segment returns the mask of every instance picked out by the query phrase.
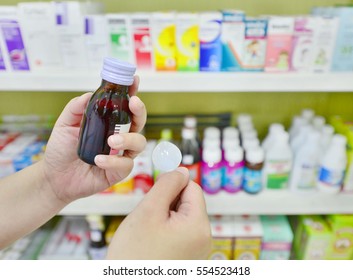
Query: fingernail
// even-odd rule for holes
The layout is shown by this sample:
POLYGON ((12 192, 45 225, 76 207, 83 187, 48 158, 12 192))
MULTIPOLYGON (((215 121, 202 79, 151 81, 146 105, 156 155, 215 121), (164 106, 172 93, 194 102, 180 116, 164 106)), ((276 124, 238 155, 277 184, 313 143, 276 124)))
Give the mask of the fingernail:
POLYGON ((106 156, 102 155, 97 155, 95 158, 95 162, 98 163, 102 163, 106 162, 106 156))
POLYGON ((122 136, 118 134, 115 134, 110 137, 112 139, 110 139, 112 144, 114 147, 119 146, 123 144, 123 138, 122 136))
POLYGON ((185 176, 189 176, 189 170, 187 168, 183 167, 179 167, 174 170, 181 173, 185 176))

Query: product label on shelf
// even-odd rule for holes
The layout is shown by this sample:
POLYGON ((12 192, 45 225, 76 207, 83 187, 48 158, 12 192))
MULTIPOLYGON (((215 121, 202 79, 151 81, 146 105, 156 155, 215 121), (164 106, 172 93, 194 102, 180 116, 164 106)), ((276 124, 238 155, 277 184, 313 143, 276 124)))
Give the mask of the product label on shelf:
POLYGON ((308 190, 313 189, 316 187, 317 173, 317 166, 316 166, 304 164, 301 167, 301 175, 297 186, 299 190, 308 190))
POLYGON ((291 169, 291 165, 290 161, 270 161, 266 166, 267 174, 266 187, 270 189, 281 189, 286 188, 289 176, 289 173, 291 169))
POLYGON ((221 187, 222 181, 222 172, 221 168, 210 168, 206 166, 204 166, 202 170, 202 186, 206 193, 215 193, 219 191, 221 187))
POLYGON ((246 168, 245 168, 244 172, 244 176, 243 187, 244 191, 245 191, 249 193, 255 193, 259 192, 262 188, 262 182, 261 184, 262 175, 262 171, 260 170, 253 170, 246 168))
POLYGON ((344 171, 338 170, 331 170, 324 168, 326 167, 321 167, 319 174, 319 181, 327 186, 335 188, 339 188, 341 187, 344 176, 344 171))
POLYGON ((232 166, 228 165, 224 167, 224 183, 222 184, 224 189, 229 192, 236 192, 240 190, 241 190, 242 183, 244 171, 244 162, 240 162, 232 166))
POLYGON ((196 163, 188 165, 182 164, 179 166, 185 167, 189 170, 190 178, 190 180, 194 181, 198 184, 200 185, 201 183, 201 166, 199 162, 196 163))

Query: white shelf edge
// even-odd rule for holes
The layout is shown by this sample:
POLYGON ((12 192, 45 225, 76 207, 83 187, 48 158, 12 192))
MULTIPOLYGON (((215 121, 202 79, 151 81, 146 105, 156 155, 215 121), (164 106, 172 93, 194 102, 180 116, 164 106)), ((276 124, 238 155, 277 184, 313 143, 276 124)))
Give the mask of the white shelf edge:
MULTIPOLYGON (((141 72, 137 73, 141 79, 139 91, 142 92, 353 92, 353 72, 337 73, 267 73, 215 72, 141 72)), ((42 91, 79 92, 92 91, 96 89, 100 82, 99 72, 86 71, 62 71, 60 72, 0 73, 0 91, 42 91)))
MULTIPOLYGON (((289 215, 304 214, 331 214, 335 213, 346 214, 353 214, 353 194, 340 193, 336 195, 321 193, 305 194, 307 195, 293 193, 286 190, 266 190, 261 193, 256 195, 251 195, 244 193, 233 194, 221 193, 214 195, 205 195, 208 215, 217 215, 264 214, 270 215, 281 214, 289 215)), ((58 215, 80 215, 91 214, 114 215, 128 215, 144 197, 132 194, 127 195, 107 194, 100 194, 78 200, 65 207, 58 215)))

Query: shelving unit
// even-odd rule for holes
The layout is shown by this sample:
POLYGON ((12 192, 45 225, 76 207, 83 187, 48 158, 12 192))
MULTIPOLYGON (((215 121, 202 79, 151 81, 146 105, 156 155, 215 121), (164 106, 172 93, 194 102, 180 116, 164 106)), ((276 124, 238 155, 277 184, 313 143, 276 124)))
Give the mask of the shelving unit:
MULTIPOLYGON (((353 72, 341 73, 263 73, 219 72, 138 72, 141 80, 139 91, 144 92, 248 92, 353 92, 353 72)), ((1 91, 36 91, 81 92, 94 90, 100 82, 99 72, 93 71, 67 71, 63 70, 58 72, 18 73, 0 73, 0 83, 1 91)))
MULTIPOLYGON (((287 190, 266 190, 259 194, 255 195, 251 195, 244 193, 240 193, 232 195, 225 193, 220 193, 216 195, 205 195, 208 214, 215 215, 219 214, 226 215, 253 214, 284 214, 288 215, 295 214, 328 214, 336 213, 353 214, 353 194, 348 194, 342 193, 335 195, 323 193, 301 194, 293 193, 287 190)), ((60 212, 61 215, 78 215, 93 214, 116 215, 125 215, 131 212, 142 199, 143 196, 137 195, 97 194, 93 196, 77 200, 69 205, 60 212)))

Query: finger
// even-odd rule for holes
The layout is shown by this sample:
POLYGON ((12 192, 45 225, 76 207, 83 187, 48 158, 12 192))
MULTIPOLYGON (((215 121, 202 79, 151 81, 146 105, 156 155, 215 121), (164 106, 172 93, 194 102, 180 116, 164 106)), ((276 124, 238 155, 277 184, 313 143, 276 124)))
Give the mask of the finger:
POLYGON ((132 96, 130 99, 129 104, 130 111, 131 111, 133 115, 132 120, 132 124, 130 130, 130 131, 135 132, 140 132, 143 128, 146 122, 147 116, 147 111, 145 105, 141 100, 140 98, 136 96, 132 96))
POLYGON ((173 203, 188 183, 189 179, 189 173, 187 169, 182 167, 179 167, 174 171, 166 173, 159 177, 159 178, 152 188, 146 195, 142 202, 146 207, 147 209, 151 209, 160 215, 164 215, 168 218, 170 208, 173 203))
POLYGON ((93 93, 89 92, 77 97, 73 98, 65 107, 59 117, 56 124, 60 126, 76 126, 80 125, 85 109, 93 93))
POLYGON ((206 205, 203 192, 200 186, 193 181, 190 181, 188 185, 186 186, 181 195, 180 198, 177 208, 177 212, 186 215, 202 215, 208 212, 206 210, 206 205))
POLYGON ((133 83, 130 87, 129 85, 129 95, 131 96, 135 96, 137 94, 140 81, 140 78, 137 74, 136 76, 135 74, 133 83))
POLYGON ((146 138, 142 135, 138 133, 123 133, 119 134, 115 134, 111 135, 108 139, 108 143, 111 148, 117 150, 127 150, 129 151, 128 155, 133 158, 138 154, 142 152, 144 149, 146 145, 146 138))
POLYGON ((125 157, 121 157, 114 155, 97 155, 95 158, 95 164, 100 168, 110 172, 110 180, 114 181, 114 183, 121 180, 126 177, 131 173, 133 166, 133 160, 130 158, 125 157))

